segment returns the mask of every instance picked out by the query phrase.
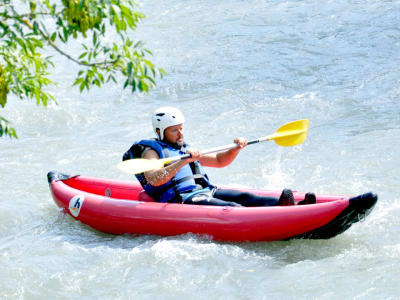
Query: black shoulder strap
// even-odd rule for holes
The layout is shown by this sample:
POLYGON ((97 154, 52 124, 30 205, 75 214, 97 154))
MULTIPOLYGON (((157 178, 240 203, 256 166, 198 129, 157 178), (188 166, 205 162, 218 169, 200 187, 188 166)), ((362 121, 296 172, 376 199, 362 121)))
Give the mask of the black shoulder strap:
POLYGON ((122 159, 123 161, 135 158, 139 158, 141 157, 143 152, 146 147, 139 144, 134 144, 136 145, 132 145, 129 150, 125 152, 122 159))
POLYGON ((199 162, 192 162, 189 164, 193 174, 194 174, 193 177, 195 179, 195 183, 205 187, 209 185, 208 182, 207 184, 208 178, 207 174, 201 174, 199 162))

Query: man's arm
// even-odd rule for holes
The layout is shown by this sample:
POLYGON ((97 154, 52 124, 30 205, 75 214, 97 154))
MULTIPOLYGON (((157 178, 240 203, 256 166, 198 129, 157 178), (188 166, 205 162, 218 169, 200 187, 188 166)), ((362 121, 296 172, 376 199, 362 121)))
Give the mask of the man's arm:
POLYGON ((200 157, 200 162, 203 166, 221 168, 226 166, 232 163, 241 150, 246 146, 248 141, 246 139, 242 138, 237 138, 233 141, 238 145, 238 147, 231 149, 227 151, 214 154, 205 155, 200 157))
MULTIPOLYGON (((187 159, 178 161, 160 169, 156 170, 149 171, 144 173, 146 180, 153 186, 159 186, 168 182, 182 167, 191 162, 199 159, 199 155, 200 155, 198 151, 191 151, 192 158, 187 159)), ((143 158, 148 159, 159 159, 157 152, 151 149, 146 151, 143 158)))
MULTIPOLYGON (((195 149, 188 150, 187 152, 191 154, 190 158, 178 161, 160 169, 156 170, 149 171, 144 173, 145 178, 151 185, 155 186, 159 186, 166 183, 183 167, 189 163, 195 161, 199 160, 202 165, 204 166, 221 168, 231 164, 236 157, 242 149, 246 146, 248 141, 243 138, 237 138, 233 141, 238 144, 238 147, 231 149, 227 151, 218 153, 213 155, 209 154, 209 155, 200 156, 200 151, 195 149)), ((143 158, 148 159, 159 159, 157 152, 151 149, 144 153, 143 158)))

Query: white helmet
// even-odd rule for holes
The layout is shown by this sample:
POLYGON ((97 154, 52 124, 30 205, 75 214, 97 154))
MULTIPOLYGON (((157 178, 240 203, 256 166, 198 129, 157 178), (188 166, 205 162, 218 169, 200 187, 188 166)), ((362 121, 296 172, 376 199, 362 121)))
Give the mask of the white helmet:
POLYGON ((153 115, 152 118, 153 129, 157 136, 158 136, 157 131, 158 128, 160 131, 160 137, 159 135, 160 140, 163 140, 164 136, 164 130, 169 127, 184 123, 184 117, 180 110, 174 107, 161 107, 156 110, 153 115))

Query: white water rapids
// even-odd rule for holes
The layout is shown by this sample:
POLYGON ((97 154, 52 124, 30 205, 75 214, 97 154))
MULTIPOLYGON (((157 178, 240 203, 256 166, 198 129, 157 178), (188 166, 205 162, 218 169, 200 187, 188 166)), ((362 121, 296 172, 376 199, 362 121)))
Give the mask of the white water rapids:
POLYGON ((220 1, 148 1, 142 2, 141 10, 147 17, 138 29, 136 38, 144 40, 154 54, 152 61, 168 72, 151 94, 130 94, 119 85, 111 84, 81 95, 71 84, 77 69, 69 62, 58 57, 54 77, 60 84, 53 92, 59 104, 43 108, 11 98, 1 114, 12 121, 20 136, 18 140, 0 139, 0 299, 341 299, 399 299, 400 239, 399 157, 400 135, 400 1, 242 1, 236 0, 220 1), (150 114, 161 105, 176 105, 184 112, 186 140, 193 146, 202 149, 228 144, 238 135, 253 139, 273 133, 281 124, 306 117, 310 120, 309 136, 302 146, 282 148, 271 142, 247 147, 228 168, 207 170, 214 183, 225 185, 243 185, 256 188, 291 189, 320 193, 353 195, 373 191, 379 195, 378 204, 365 221, 353 225, 351 229, 331 240, 297 240, 280 242, 243 244, 214 242, 191 235, 165 238, 154 236, 113 236, 97 232, 67 216, 62 220, 49 192, 46 175, 49 170, 107 178, 132 179, 115 167, 133 141, 153 136, 150 114))

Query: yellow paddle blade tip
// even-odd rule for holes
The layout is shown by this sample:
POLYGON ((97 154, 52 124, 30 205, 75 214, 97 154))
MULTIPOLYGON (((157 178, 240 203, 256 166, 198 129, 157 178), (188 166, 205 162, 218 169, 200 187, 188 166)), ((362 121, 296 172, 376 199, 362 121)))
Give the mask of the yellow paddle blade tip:
POLYGON ((294 146, 300 144, 304 142, 307 136, 309 127, 309 119, 303 119, 291 122, 290 122, 280 127, 274 134, 269 137, 270 140, 274 140, 278 145, 285 147, 294 146))

